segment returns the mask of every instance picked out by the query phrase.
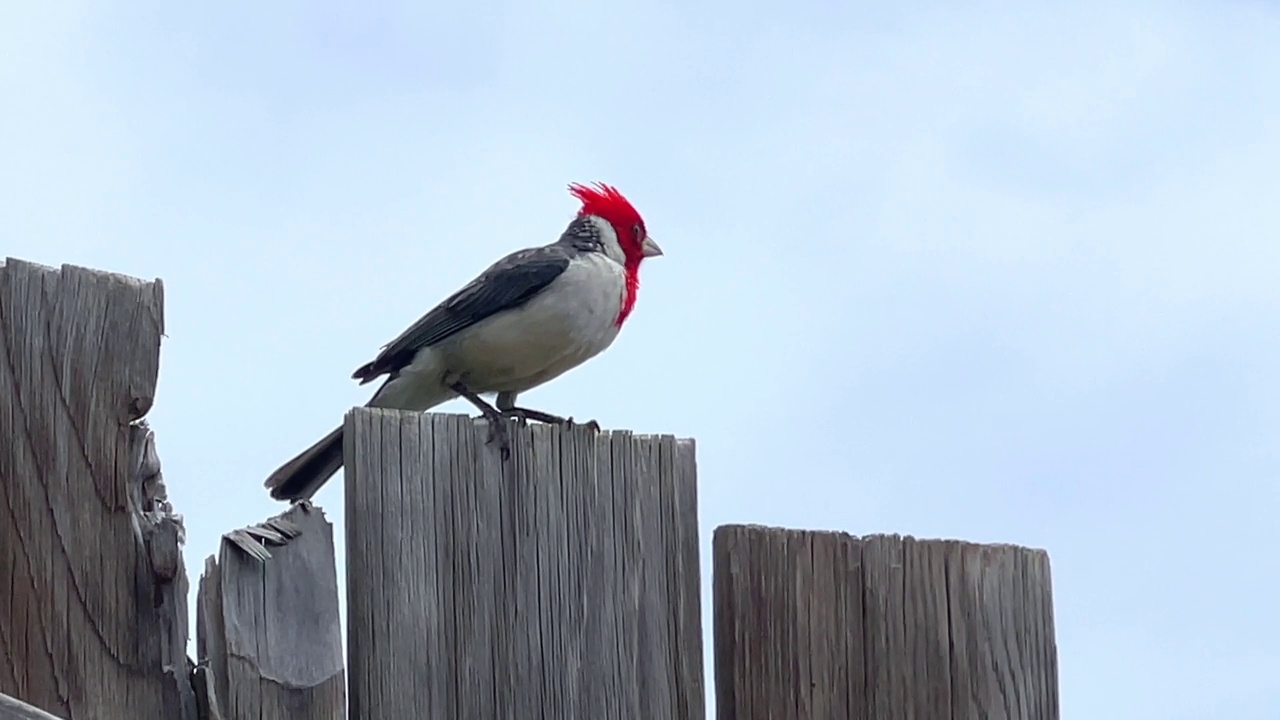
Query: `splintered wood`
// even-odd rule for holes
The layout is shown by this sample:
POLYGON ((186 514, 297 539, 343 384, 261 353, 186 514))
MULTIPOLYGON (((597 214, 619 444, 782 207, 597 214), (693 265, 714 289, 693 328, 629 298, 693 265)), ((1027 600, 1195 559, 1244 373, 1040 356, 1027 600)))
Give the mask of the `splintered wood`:
POLYGON ((512 458, 503 464, 495 448, 485 445, 486 425, 463 416, 356 409, 347 415, 345 434, 351 716, 366 719, 555 718, 699 720, 704 714, 694 447, 692 441, 540 426, 512 430, 512 458))
POLYGON ((284 513, 260 524, 224 534, 217 560, 209 556, 200 581, 197 616, 199 656, 202 661, 196 687, 207 719, 226 718, 340 720, 346 716, 344 663, 332 527, 318 508, 297 504, 284 513))

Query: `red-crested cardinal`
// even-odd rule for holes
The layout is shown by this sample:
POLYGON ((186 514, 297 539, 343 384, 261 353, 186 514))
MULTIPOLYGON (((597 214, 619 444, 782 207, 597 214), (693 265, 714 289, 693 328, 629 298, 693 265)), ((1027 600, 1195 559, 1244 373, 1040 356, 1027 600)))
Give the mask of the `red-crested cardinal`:
MULTIPOLYGON (((635 305, 641 262, 664 253, 648 234, 641 215, 617 189, 599 182, 590 187, 574 183, 568 189, 582 206, 557 242, 508 254, 423 316, 351 375, 362 385, 384 375, 388 376, 366 406, 423 411, 459 396, 478 408, 489 425, 489 442, 497 441, 504 460, 510 454, 506 418, 565 424, 573 420, 514 405, 518 394, 543 384, 599 354, 611 345, 635 305), (481 398, 496 393, 495 406, 481 398)), ((343 429, 339 427, 272 473, 265 483, 273 498, 296 501, 310 499, 343 464, 343 429)))

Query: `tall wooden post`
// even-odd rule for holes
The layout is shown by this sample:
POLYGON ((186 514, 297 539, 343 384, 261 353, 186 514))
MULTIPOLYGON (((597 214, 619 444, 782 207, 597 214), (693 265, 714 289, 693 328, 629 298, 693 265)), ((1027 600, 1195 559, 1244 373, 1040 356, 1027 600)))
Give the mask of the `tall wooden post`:
POLYGON ((499 718, 698 720, 704 716, 694 447, 692 441, 540 426, 513 430, 513 454, 506 464, 486 441, 486 425, 463 416, 356 409, 345 422, 347 565, 350 716, 365 719, 477 720, 499 718))
POLYGON ((726 526, 716 529, 713 544, 717 716, 721 720, 933 720, 1055 720, 1059 717, 1056 654, 1048 557, 1044 552, 1012 546, 917 540, 895 536, 854 537, 843 533, 799 531, 747 526, 726 526))
POLYGON ((151 432, 141 419, 153 404, 163 323, 162 284, 69 266, 55 269, 11 259, 0 266, 0 499, 0 665, 0 692, 58 716, 80 718, 195 718, 187 655, 187 582, 181 558, 182 526, 167 502, 151 432))

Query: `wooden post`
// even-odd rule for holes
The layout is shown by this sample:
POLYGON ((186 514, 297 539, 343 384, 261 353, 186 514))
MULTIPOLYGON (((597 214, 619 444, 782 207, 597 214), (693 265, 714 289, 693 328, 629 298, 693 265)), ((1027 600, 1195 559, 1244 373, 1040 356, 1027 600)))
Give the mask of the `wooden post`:
POLYGON ((187 656, 186 578, 181 559, 182 525, 168 503, 151 432, 141 420, 154 402, 163 321, 161 284, 70 266, 54 269, 9 258, 0 271, 0 505, 0 692, 56 715, 77 718, 195 718, 187 656))
POLYGON ((372 720, 413 717, 423 720, 487 720, 498 718, 697 720, 704 717, 694 442, 535 425, 512 429, 512 458, 503 464, 495 447, 485 445, 487 426, 464 416, 360 409, 348 413, 345 424, 348 627, 351 717, 372 720))
POLYGON ((1006 545, 985 545, 884 536, 856 537, 841 533, 800 531, 744 526, 723 526, 714 531, 713 554, 717 717, 721 720, 858 719, 1055 720, 1059 717, 1056 656, 1048 556, 1045 552, 1006 545))
POLYGON ((208 557, 199 588, 197 623, 200 664, 196 684, 205 720, 339 720, 345 717, 345 682, 332 527, 318 508, 302 503, 264 523, 223 535, 218 561, 208 557))
POLYGON ((62 720, 58 718, 8 695, 0 694, 0 720, 62 720))

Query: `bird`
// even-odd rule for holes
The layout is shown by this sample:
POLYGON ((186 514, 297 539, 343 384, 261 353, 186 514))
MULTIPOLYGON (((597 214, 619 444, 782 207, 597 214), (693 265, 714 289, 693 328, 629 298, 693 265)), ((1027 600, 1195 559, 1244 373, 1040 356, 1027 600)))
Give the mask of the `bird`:
MULTIPOLYGON (((648 232, 643 216, 615 186, 600 182, 585 184, 569 183, 569 192, 581 205, 558 239, 548 244, 514 251, 498 260, 422 316, 351 374, 362 385, 385 378, 365 406, 422 412, 450 400, 461 397, 477 408, 489 427, 486 444, 496 444, 505 462, 511 452, 507 421, 573 424, 573 419, 516 405, 518 395, 556 378, 609 349, 635 308, 642 262, 665 254, 648 232), (492 405, 483 397, 496 396, 492 405)), ((306 502, 343 466, 343 429, 341 425, 272 472, 264 483, 273 499, 306 502)))

